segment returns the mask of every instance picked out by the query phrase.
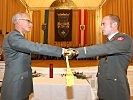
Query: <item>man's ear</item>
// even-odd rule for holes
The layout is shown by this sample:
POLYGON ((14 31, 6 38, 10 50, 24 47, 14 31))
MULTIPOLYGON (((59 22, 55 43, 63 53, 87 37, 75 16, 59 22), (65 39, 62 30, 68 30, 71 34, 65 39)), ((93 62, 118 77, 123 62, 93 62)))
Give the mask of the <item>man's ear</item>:
POLYGON ((114 27, 118 26, 117 22, 113 22, 112 26, 114 27))

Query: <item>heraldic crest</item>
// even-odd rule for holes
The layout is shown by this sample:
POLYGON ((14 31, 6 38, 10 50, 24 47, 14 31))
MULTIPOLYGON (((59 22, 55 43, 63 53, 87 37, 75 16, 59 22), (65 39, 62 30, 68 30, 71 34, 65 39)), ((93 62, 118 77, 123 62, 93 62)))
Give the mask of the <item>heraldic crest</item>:
POLYGON ((72 21, 71 17, 72 15, 70 11, 72 10, 65 10, 61 11, 63 10, 57 10, 59 11, 55 12, 56 16, 55 14, 55 33, 56 31, 55 40, 58 41, 71 41, 71 36, 72 38, 71 33, 72 27, 71 29, 72 25, 71 26, 72 21))

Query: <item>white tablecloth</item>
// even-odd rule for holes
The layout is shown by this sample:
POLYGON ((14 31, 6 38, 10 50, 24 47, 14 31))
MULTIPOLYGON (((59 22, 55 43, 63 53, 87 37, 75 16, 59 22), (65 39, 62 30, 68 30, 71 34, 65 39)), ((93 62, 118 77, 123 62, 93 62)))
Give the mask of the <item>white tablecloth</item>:
MULTIPOLYGON (((66 85, 66 81, 65 78, 61 78, 55 77, 57 78, 40 77, 35 77, 37 78, 33 78, 34 88, 34 97, 33 95, 32 100, 68 100, 67 97, 66 85)), ((70 100, 95 100, 95 97, 94 92, 93 92, 91 87, 87 80, 83 79, 75 79, 74 85, 72 89, 73 89, 73 96, 74 98, 70 100)))

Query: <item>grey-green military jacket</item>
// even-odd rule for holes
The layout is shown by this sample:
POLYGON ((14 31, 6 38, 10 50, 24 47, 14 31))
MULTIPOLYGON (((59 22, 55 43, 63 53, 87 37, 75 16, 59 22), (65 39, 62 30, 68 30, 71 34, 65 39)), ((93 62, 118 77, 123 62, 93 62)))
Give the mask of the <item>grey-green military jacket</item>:
POLYGON ((2 47, 5 59, 5 72, 3 81, 2 86, 2 92, 1 97, 2 95, 2 100, 24 100, 24 98, 28 97, 28 96, 32 91, 33 93, 32 73, 31 64, 31 60, 30 53, 32 53, 46 55, 52 56, 61 57, 62 53, 62 48, 48 45, 46 44, 41 44, 32 42, 25 39, 19 32, 20 31, 15 30, 14 31, 10 33, 4 38, 2 47))
POLYGON ((84 47, 79 48, 75 49, 79 51, 79 54, 77 58, 83 58, 96 56, 100 56, 100 58, 98 70, 97 76, 98 78, 98 94, 99 98, 101 98, 105 100, 131 100, 129 99, 130 97, 129 86, 128 81, 126 76, 127 72, 127 70, 130 60, 131 62, 132 51, 133 53, 132 44, 132 39, 126 34, 122 34, 118 33, 108 42, 107 42, 104 44, 97 45, 84 47), (111 86, 107 86, 108 82, 112 82, 115 83, 111 86))

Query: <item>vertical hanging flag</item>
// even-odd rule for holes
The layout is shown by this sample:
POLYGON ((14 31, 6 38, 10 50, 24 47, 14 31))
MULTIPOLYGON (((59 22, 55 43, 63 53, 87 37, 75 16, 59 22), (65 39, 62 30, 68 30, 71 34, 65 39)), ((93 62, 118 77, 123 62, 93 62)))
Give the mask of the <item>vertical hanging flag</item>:
POLYGON ((43 28, 44 26, 43 30, 44 28, 44 43, 47 44, 48 42, 48 24, 49 14, 49 10, 45 10, 45 15, 44 24, 43 28))
POLYGON ((71 41, 72 39, 72 10, 68 10, 64 9, 66 10, 62 9, 64 10, 55 10, 55 41, 71 41))
POLYGON ((80 46, 84 46, 87 42, 86 38, 87 34, 87 28, 86 30, 87 24, 87 10, 86 9, 83 9, 79 10, 79 36, 78 43, 80 46))

